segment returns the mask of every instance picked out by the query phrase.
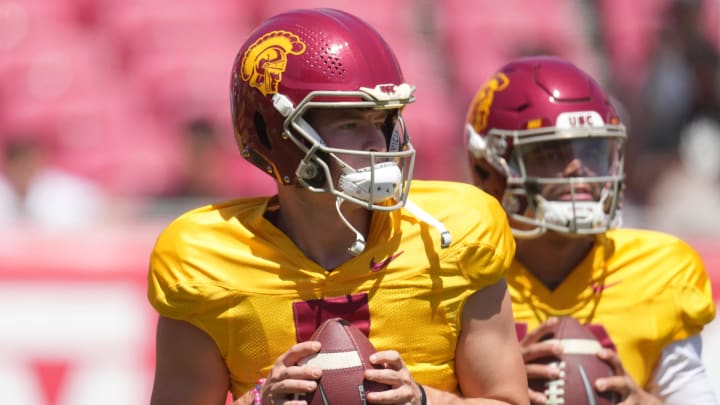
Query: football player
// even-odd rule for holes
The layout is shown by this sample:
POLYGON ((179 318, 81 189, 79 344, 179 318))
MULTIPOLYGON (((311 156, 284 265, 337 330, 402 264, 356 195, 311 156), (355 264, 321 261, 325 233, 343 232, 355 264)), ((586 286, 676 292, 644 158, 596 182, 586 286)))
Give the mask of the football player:
POLYGON ((161 233, 151 256, 148 298, 159 314, 156 346, 157 364, 151 403, 155 405, 223 405, 229 388, 236 404, 304 404, 303 395, 316 389, 323 370, 297 362, 319 350, 319 343, 307 340, 323 320, 342 316, 366 333, 378 351, 372 361, 381 368, 367 371, 366 379, 393 386, 389 391, 364 393, 368 403, 397 404, 461 404, 488 398, 503 404, 527 404, 527 385, 504 276, 514 254, 514 241, 505 215, 497 201, 470 184, 412 181, 415 153, 403 123, 402 109, 414 100, 414 87, 404 81, 398 62, 385 40, 363 20, 334 9, 292 10, 267 19, 244 41, 232 69, 230 100, 235 134, 242 156, 277 182, 276 196, 236 199, 199 208, 180 216, 161 233))
MULTIPOLYGON (((626 404, 716 404, 701 361, 699 332, 715 317, 709 279, 698 253, 683 241, 671 235, 645 230, 619 228, 623 180, 623 153, 627 132, 607 95, 593 78, 566 60, 546 55, 515 59, 498 70, 477 93, 468 110, 466 132, 469 161, 474 183, 497 198, 507 212, 517 245, 515 259, 507 276, 516 324, 522 343, 528 379, 555 379, 562 373, 557 367, 535 364, 536 359, 561 353, 552 343, 530 343, 544 334, 559 316, 570 315, 592 330, 606 346, 598 355, 612 365, 616 375, 594 381, 596 390, 618 392, 626 404)), ((550 403, 545 393, 530 391, 532 403, 550 403)))

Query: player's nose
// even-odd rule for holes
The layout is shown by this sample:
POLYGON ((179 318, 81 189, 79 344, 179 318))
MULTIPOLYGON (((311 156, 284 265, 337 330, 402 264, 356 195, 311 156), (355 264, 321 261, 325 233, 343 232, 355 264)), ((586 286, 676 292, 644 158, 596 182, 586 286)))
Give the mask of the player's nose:
POLYGON ((575 157, 566 165, 563 171, 563 177, 574 177, 583 176, 587 174, 588 170, 586 166, 583 161, 579 158, 575 157))
POLYGON ((373 125, 367 126, 364 136, 364 142, 363 149, 367 151, 379 152, 383 152, 387 150, 387 143, 385 135, 382 129, 373 125))

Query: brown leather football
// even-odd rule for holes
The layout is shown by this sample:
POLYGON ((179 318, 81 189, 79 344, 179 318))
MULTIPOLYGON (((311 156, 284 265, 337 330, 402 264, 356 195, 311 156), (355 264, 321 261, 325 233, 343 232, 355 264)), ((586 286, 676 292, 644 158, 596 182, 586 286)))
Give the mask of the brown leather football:
POLYGON ((369 356, 377 351, 363 333, 349 322, 340 318, 332 318, 322 323, 309 339, 319 341, 322 345, 320 352, 304 359, 299 363, 316 365, 324 370, 316 391, 305 396, 306 401, 311 405, 362 405, 366 404, 365 394, 370 391, 382 391, 390 388, 390 386, 365 380, 364 375, 365 369, 375 368, 369 361, 369 356))
POLYGON ((551 332, 543 336, 538 340, 547 341, 551 340, 563 345, 564 351, 560 358, 555 357, 539 359, 538 363, 549 364, 554 363, 561 369, 560 378, 553 380, 545 380, 533 379, 529 380, 530 388, 535 391, 542 392, 548 397, 548 405, 570 404, 577 405, 611 405, 621 402, 615 393, 601 393, 593 388, 597 378, 610 376, 614 374, 610 365, 595 355, 603 347, 593 333, 570 316, 561 317, 551 332))

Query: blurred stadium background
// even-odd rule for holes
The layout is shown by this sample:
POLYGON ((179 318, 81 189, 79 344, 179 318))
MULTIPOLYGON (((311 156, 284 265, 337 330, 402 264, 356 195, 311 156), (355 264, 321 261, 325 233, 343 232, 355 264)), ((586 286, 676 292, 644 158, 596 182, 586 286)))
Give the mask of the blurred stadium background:
MULTIPOLYGON (((417 102, 406 110, 408 126, 419 155, 416 178, 465 179, 462 131, 466 105, 483 81, 510 57, 548 52, 566 57, 597 77, 613 94, 630 130, 626 167, 628 178, 625 224, 663 230, 684 238, 701 253, 713 280, 715 297, 720 297, 720 0, 334 0, 0 0, 0 203, 0 394, 6 404, 40 405, 147 404, 153 372, 154 313, 144 298, 148 256, 158 232, 175 216, 188 208, 224 198, 272 193, 273 180, 243 162, 234 144, 227 105, 229 70, 237 50, 250 30, 266 17, 289 8, 330 6, 351 11, 373 24, 395 49, 408 81, 417 85, 417 102), (17 183, 29 190, 25 201, 17 198, 17 183)), ((715 386, 720 393, 720 347, 720 323, 716 320, 706 331, 705 358, 715 386)))

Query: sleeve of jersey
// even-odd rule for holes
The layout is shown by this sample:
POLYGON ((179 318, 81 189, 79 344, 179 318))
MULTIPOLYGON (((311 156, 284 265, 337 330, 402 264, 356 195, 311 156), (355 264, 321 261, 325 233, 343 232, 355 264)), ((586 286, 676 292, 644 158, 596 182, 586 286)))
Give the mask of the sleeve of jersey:
POLYGON ((476 288, 481 288, 495 283, 505 276, 512 262, 515 252, 515 242, 504 211, 496 199, 480 191, 481 193, 468 196, 468 201, 474 201, 477 209, 467 210, 463 221, 469 228, 468 233, 460 242, 464 245, 459 251, 458 263, 464 274, 476 288))
POLYGON ((711 284, 703 263, 698 253, 684 242, 678 240, 677 252, 674 256, 678 259, 676 273, 672 281, 675 292, 675 301, 681 320, 682 327, 677 330, 674 340, 680 340, 696 334, 702 331, 703 327, 715 317, 715 308, 711 290, 711 284))
POLYGON ((148 277, 148 297, 149 301, 159 314, 169 318, 192 321, 194 316, 206 310, 203 306, 210 305, 213 292, 208 290, 214 285, 203 280, 204 273, 193 260, 192 246, 184 240, 176 228, 172 225, 159 236, 151 255, 148 277))

